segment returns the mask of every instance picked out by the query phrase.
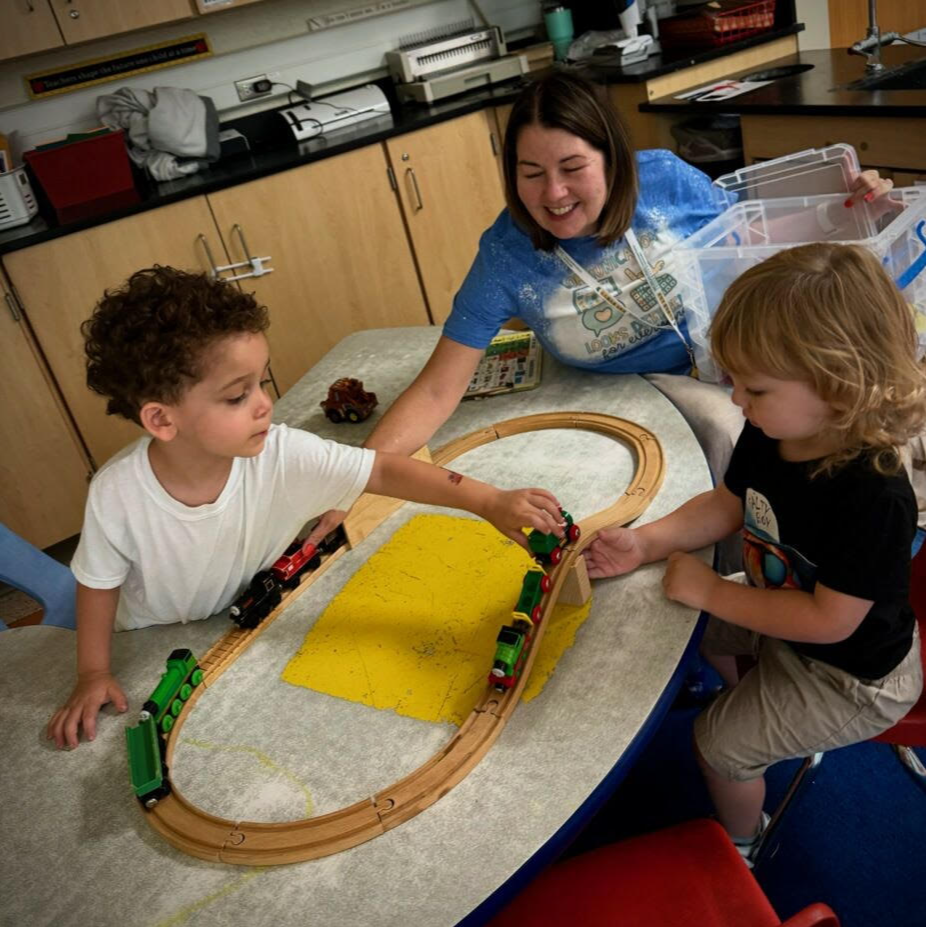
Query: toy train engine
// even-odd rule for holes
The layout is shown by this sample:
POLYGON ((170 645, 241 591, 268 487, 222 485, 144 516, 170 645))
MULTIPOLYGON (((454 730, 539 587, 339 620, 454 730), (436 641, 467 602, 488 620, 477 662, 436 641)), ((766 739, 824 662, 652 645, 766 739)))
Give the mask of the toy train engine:
POLYGON ((528 537, 529 548, 539 562, 554 565, 559 563, 563 555, 563 549, 567 544, 572 543, 579 539, 581 532, 580 528, 574 523, 570 514, 561 509, 561 513, 565 521, 564 530, 564 537, 558 538, 554 533, 546 534, 534 529, 528 537))
POLYGON ((513 611, 513 619, 520 619, 530 626, 539 624, 542 616, 542 608, 541 604, 543 597, 550 589, 552 584, 551 580, 542 567, 534 563, 529 568, 524 578, 521 593, 513 611))
POLYGON ((303 542, 298 539, 294 540, 268 570, 262 571, 255 575, 242 594, 234 601, 229 610, 229 617, 242 629, 255 629, 282 600, 283 591, 297 587, 304 573, 319 568, 322 554, 330 554, 347 542, 343 527, 339 525, 321 540, 318 545, 310 545, 303 550, 303 542))
POLYGON ((531 630, 523 627, 504 625, 497 636, 496 647, 492 668, 489 675, 489 681, 497 690, 504 692, 512 688, 520 676, 530 648, 531 630))
POLYGON ((252 629, 258 626, 276 606, 280 604, 282 598, 281 584, 270 571, 264 570, 254 576, 245 591, 230 607, 229 616, 242 629, 252 629))
POLYGON ((165 760, 167 734, 172 728, 185 703, 203 679, 203 674, 192 652, 186 648, 172 651, 166 662, 166 668, 158 685, 143 705, 137 725, 126 727, 126 737, 130 774, 133 790, 144 807, 151 808, 171 791, 165 760))

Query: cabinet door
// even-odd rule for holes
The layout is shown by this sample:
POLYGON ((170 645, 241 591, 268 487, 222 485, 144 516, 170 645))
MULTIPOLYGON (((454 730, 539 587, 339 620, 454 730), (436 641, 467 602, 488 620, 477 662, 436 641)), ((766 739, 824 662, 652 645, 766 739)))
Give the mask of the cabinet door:
POLYGON ((155 3, 148 0, 50 0, 57 21, 68 45, 148 27, 161 23, 190 18, 195 14, 190 0, 159 0, 155 3))
POLYGON ((0 522, 38 547, 42 549, 79 532, 82 521, 90 466, 36 349, 27 326, 0 274, 0 447, 0 522))
POLYGON ((494 114, 488 109, 385 141, 398 187, 432 317, 436 324, 444 321, 450 311, 453 297, 463 280, 476 254, 480 235, 496 218, 504 205, 498 158, 493 147, 493 135, 497 132, 494 114))
POLYGON ((273 273, 241 280, 240 285, 269 307, 271 325, 268 334, 273 374, 281 395, 344 336, 363 329, 428 324, 429 320, 395 194, 390 185, 382 147, 373 145, 209 195, 209 201, 233 262, 252 256, 269 257, 273 273), (243 254, 242 236, 252 254, 243 254))
POLYGON ((8 59, 27 55, 48 49, 63 46, 64 41, 51 9, 47 0, 5 0, 0 9, 0 59, 8 59))
POLYGON ((197 235, 204 234, 217 261, 225 257, 205 197, 197 197, 4 255, 3 262, 18 293, 38 341, 96 466, 102 465, 113 453, 143 433, 139 427, 119 417, 105 415, 106 400, 86 388, 81 323, 89 316, 105 289, 119 287, 134 271, 159 264, 195 271, 208 270, 208 263, 197 235))

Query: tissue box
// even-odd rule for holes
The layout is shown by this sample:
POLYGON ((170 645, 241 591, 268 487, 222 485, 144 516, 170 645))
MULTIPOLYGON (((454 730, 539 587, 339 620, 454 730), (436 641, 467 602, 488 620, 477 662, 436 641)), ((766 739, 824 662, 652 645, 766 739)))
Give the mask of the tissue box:
POLYGON ((48 148, 26 152, 24 158, 55 211, 58 221, 63 224, 109 213, 141 201, 136 187, 122 131, 117 130, 48 148))

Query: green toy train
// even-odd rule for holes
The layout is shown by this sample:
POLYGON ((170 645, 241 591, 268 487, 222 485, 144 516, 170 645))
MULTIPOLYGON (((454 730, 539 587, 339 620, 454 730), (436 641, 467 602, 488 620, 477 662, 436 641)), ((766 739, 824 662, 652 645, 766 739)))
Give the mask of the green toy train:
POLYGON ((151 808, 171 791, 165 760, 166 736, 172 728, 185 703, 203 679, 203 673, 190 649, 176 649, 167 658, 165 670, 158 685, 143 705, 137 725, 126 727, 126 737, 130 774, 133 790, 144 807, 151 808))
MULTIPOLYGON (((551 590, 552 582, 542 566, 536 563, 530 566, 524 577, 520 596, 513 610, 512 623, 502 627, 497 637, 494 657, 488 680, 493 687, 502 692, 508 691, 514 686, 521 674, 533 641, 535 627, 541 622, 543 610, 541 603, 544 596, 551 590)), ((580 531, 567 511, 561 510, 564 521, 564 538, 534 530, 528 537, 529 547, 539 562, 555 565, 561 561, 564 547, 580 538, 580 531)))

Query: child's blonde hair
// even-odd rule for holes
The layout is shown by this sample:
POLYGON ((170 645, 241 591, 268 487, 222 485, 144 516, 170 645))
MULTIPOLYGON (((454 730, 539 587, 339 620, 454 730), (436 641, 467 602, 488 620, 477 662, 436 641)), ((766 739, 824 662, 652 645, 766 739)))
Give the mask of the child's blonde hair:
POLYGON ((866 451, 878 472, 895 473, 901 465, 897 448, 920 431, 924 423, 924 365, 916 360, 917 340, 912 310, 873 254, 860 246, 818 243, 781 251, 745 272, 726 291, 711 327, 711 348, 715 361, 733 374, 760 373, 779 379, 805 381, 838 412, 832 426, 838 434, 841 450, 821 461, 815 473, 828 473, 866 451))

